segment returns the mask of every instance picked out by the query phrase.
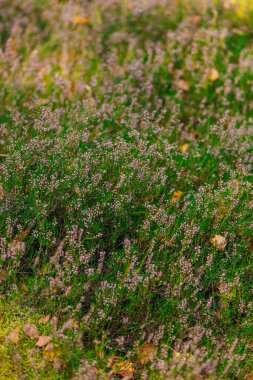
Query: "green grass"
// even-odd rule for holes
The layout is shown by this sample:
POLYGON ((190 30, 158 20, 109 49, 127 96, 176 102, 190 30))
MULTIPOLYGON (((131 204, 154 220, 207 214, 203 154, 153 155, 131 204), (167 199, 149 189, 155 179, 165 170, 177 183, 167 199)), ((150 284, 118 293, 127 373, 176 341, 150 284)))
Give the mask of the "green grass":
POLYGON ((251 4, 242 3, 228 8, 220 1, 202 7, 195 1, 175 1, 168 7, 161 0, 155 4, 123 1, 116 4, 102 5, 97 1, 84 5, 53 0, 45 2, 14 0, 12 5, 4 1, 2 14, 0 77, 0 312, 0 379, 132 379, 250 379, 252 372, 252 133, 253 40, 251 4), (22 331, 25 323, 36 324, 40 335, 51 336, 55 346, 50 356, 22 331), (156 354, 146 363, 142 363, 141 354, 149 343, 156 354), (10 333, 18 328, 20 332, 18 343, 7 342, 10 333), (226 244, 222 247, 212 242, 216 235, 226 244), (89 21, 77 24, 72 20, 88 16, 89 21), (48 313, 51 317, 45 325, 38 321, 48 313), (66 321, 72 321, 71 328, 64 328, 66 321))

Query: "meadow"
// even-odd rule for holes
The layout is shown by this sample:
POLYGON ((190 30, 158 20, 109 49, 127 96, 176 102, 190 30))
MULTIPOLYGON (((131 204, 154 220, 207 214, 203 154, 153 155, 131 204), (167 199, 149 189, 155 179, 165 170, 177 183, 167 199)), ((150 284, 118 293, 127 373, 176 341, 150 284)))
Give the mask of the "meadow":
POLYGON ((138 380, 253 380, 252 225, 253 45, 253 2, 249 0, 65 0, 0 0, 0 379, 138 380))

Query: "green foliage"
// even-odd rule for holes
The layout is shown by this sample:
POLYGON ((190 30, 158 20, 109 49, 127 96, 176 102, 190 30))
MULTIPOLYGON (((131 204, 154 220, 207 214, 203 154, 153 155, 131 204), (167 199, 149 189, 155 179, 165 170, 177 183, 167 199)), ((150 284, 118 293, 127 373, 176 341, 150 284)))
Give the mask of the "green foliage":
POLYGON ((3 0, 0 61, 0 249, 1 327, 0 334, 0 378, 85 379, 124 377, 112 363, 120 358, 131 361, 127 371, 135 369, 134 378, 165 379, 244 379, 252 372, 252 243, 251 232, 252 194, 252 131, 253 109, 251 97, 253 83, 252 62, 252 32, 244 3, 239 7, 217 2, 203 2, 202 8, 195 2, 175 1, 168 7, 162 1, 102 3, 98 1, 82 3, 51 0, 44 2, 15 0, 12 7, 3 0), (22 335, 18 345, 7 343, 5 339, 11 331, 27 322, 37 324, 41 316, 50 314, 50 324, 38 327, 40 335, 50 335, 60 348, 60 361, 48 359, 32 340, 22 335), (152 363, 141 364, 138 353, 146 341, 158 348, 152 363), (76 324, 64 332, 64 323, 73 319, 76 324), (52 316, 58 318, 58 327, 53 327, 52 316))

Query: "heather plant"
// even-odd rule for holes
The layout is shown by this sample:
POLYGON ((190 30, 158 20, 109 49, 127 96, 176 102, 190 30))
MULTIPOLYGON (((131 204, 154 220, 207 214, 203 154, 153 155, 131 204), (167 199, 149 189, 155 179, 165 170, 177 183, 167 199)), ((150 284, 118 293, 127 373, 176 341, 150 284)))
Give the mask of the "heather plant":
POLYGON ((0 22, 0 285, 1 292, 0 341, 0 378, 26 379, 197 379, 252 379, 252 277, 252 197, 253 61, 252 4, 246 1, 182 1, 153 0, 133 2, 113 0, 103 1, 11 0, 0 0, 1 9, 0 22))

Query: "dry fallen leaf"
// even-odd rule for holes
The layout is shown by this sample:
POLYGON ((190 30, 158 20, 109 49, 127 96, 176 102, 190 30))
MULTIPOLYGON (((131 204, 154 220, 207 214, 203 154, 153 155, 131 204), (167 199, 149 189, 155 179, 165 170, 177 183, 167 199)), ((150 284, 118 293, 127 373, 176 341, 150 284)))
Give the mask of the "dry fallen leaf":
POLYGON ((191 19, 191 21, 192 25, 197 26, 200 24, 201 20, 201 16, 199 15, 194 15, 191 19))
POLYGON ((24 324, 23 326, 23 330, 26 336, 30 337, 31 338, 37 338, 39 337, 39 333, 37 327, 33 324, 24 324))
POLYGON ((17 344, 19 340, 19 329, 17 328, 15 329, 13 329, 9 334, 6 339, 7 342, 17 344))
POLYGON ((55 346, 51 341, 49 344, 48 343, 44 349, 43 353, 44 357, 45 355, 49 361, 53 361, 55 357, 55 353, 54 350, 55 346))
POLYGON ((212 245, 218 249, 220 251, 224 251, 227 244, 227 242, 225 238, 226 237, 224 237, 220 235, 215 235, 211 240, 212 245))
POLYGON ((172 202, 174 202, 174 203, 179 201, 182 197, 183 196, 183 192, 179 190, 177 191, 175 191, 172 197, 172 202))
POLYGON ((218 69, 212 68, 209 75, 209 79, 212 81, 216 81, 219 77, 220 76, 218 71, 216 70, 218 69))
POLYGON ((125 379, 123 380, 128 380, 133 379, 134 374, 135 370, 134 371, 133 363, 127 360, 125 361, 120 361, 115 363, 112 367, 113 372, 117 375, 118 375, 125 379))
POLYGON ((51 342, 48 344, 47 344, 43 351, 43 355, 50 361, 54 361, 55 358, 59 356, 60 356, 61 352, 58 346, 51 342))
POLYGON ((85 24, 90 22, 90 19, 88 17, 84 17, 76 16, 78 17, 74 17, 72 20, 73 23, 76 24, 85 24))
POLYGON ((46 315, 45 317, 42 317, 41 320, 40 318, 38 322, 41 324, 47 324, 49 322, 51 315, 50 314, 46 315))
POLYGON ((180 151, 184 154, 187 152, 190 146, 188 143, 183 144, 180 148, 180 151))
POLYGON ((180 89, 180 90, 187 91, 189 90, 189 83, 184 80, 178 80, 176 83, 176 87, 180 89))
POLYGON ((30 231, 30 228, 28 228, 28 229, 15 236, 14 240, 18 241, 22 241, 26 239, 29 235, 30 231))
POLYGON ((139 354, 140 363, 143 365, 147 364, 155 358, 157 352, 157 348, 154 344, 150 343, 147 343, 140 349, 139 354))
POLYGON ((36 346, 40 347, 44 347, 45 346, 49 343, 51 342, 52 338, 51 336, 40 336, 36 344, 36 346))

